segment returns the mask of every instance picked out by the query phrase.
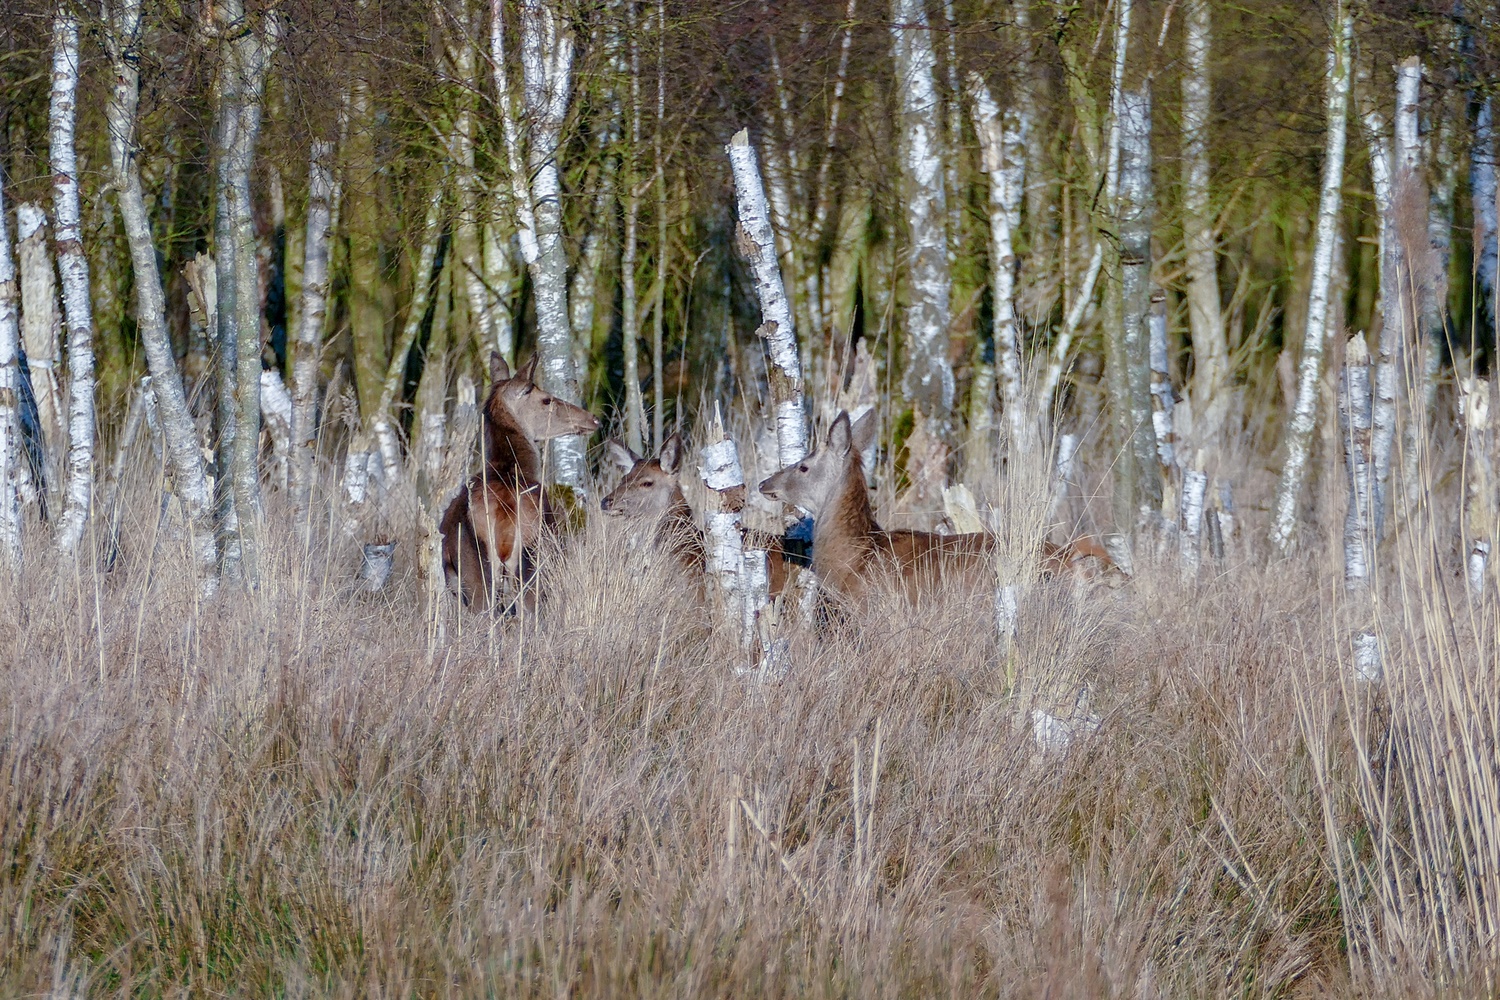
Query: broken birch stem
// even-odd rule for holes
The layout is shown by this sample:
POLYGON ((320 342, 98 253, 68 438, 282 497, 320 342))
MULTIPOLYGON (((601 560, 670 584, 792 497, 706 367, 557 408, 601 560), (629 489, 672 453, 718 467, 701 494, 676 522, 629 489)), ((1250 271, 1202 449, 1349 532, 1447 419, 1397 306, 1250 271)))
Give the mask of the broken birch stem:
POLYGON ((741 514, 747 498, 743 472, 735 442, 725 434, 720 416, 716 413, 709 433, 710 443, 702 448, 700 474, 707 489, 705 527, 707 554, 706 567, 708 575, 715 582, 720 596, 724 621, 732 627, 741 641, 745 640, 745 623, 757 609, 747 608, 741 514))

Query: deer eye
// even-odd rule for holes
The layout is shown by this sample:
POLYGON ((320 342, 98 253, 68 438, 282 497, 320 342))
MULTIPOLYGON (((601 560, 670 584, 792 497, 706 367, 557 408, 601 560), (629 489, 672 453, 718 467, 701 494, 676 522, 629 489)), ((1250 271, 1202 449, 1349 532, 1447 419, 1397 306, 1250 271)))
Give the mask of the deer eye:
POLYGON ((654 485, 654 481, 650 480, 645 480, 640 484, 644 487, 649 488, 654 485))
POLYGON ((809 467, 804 463, 799 466, 799 471, 805 473, 809 471, 809 467))
POLYGON ((549 397, 542 399, 542 405, 546 406, 547 405, 552 405, 553 399, 549 397))

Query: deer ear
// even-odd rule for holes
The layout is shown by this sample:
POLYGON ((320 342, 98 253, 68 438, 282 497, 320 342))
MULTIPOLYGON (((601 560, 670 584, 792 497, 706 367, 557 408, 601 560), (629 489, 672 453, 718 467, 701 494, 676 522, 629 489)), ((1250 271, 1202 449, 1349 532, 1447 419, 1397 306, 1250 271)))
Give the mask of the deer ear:
POLYGON ((640 459, 624 444, 613 438, 605 442, 606 453, 609 460, 624 472, 630 472, 640 459))
POLYGON ((830 428, 828 435, 828 447, 830 451, 836 454, 846 455, 850 453, 852 444, 850 421, 846 411, 841 411, 830 428))
POLYGON ((681 466, 683 442, 679 434, 674 432, 663 444, 658 459, 658 463, 667 474, 676 476, 681 466))
POLYGON ((539 358, 538 354, 534 353, 527 363, 518 370, 516 377, 530 383, 535 383, 535 373, 539 358))
POLYGON ((862 453, 866 451, 874 441, 877 427, 876 411, 872 407, 854 421, 851 427, 853 450, 862 453))
POLYGON ((490 372, 492 383, 503 381, 510 378, 510 372, 504 357, 497 351, 492 351, 489 361, 490 372))

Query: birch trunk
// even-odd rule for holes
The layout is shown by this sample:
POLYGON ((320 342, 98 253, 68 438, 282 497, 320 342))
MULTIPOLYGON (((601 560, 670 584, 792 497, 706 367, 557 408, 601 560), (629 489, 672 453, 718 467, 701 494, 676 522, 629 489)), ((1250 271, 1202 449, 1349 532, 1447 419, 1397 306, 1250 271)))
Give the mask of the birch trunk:
POLYGON ((1139 90, 1123 92, 1118 107, 1117 127, 1120 135, 1119 190, 1116 211, 1119 229, 1119 265, 1121 273, 1121 320, 1119 329, 1110 332, 1111 401, 1128 457, 1117 463, 1114 510, 1118 530, 1128 533, 1143 514, 1160 510, 1163 496, 1152 410, 1149 315, 1150 307, 1151 233, 1155 215, 1150 152, 1151 126, 1151 97, 1148 83, 1139 90))
POLYGON ((503 0, 491 0, 491 18, 490 57, 509 182, 509 192, 518 226, 517 233, 523 257, 529 264, 538 254, 534 208, 522 154, 521 111, 511 93, 508 80, 509 71, 504 36, 503 0))
POLYGON ((1289 554, 1296 535, 1302 493, 1306 477, 1308 455, 1315 421, 1327 330, 1331 274, 1338 233, 1350 87, 1350 46, 1353 28, 1352 11, 1340 1, 1327 60, 1326 139, 1311 282, 1303 348, 1298 370, 1297 393, 1287 434, 1287 453, 1274 501, 1271 541, 1282 554, 1289 554))
POLYGON ((431 295, 434 276, 433 270, 442 229, 442 207, 444 183, 438 179, 430 192, 424 220, 418 260, 414 269, 414 284, 405 322, 390 357, 371 426, 379 453, 385 482, 391 485, 399 480, 402 470, 402 456, 396 428, 395 404, 403 387, 408 358, 419 334, 431 295))
POLYGON ((594 331, 600 275, 604 265, 604 256, 610 241, 614 216, 613 205, 616 194, 616 165, 613 158, 607 158, 603 164, 594 195, 591 214, 592 224, 584 243, 579 262, 571 281, 568 298, 574 351, 574 366, 582 383, 588 373, 588 364, 594 343, 594 331))
POLYGON ((641 110, 639 49, 633 3, 625 3, 628 45, 630 105, 626 161, 623 171, 625 188, 624 233, 621 251, 622 313, 622 342, 625 400, 625 429, 627 446, 638 453, 644 450, 643 437, 644 411, 640 385, 639 358, 639 326, 636 278, 640 193, 636 167, 641 135, 641 110))
POLYGON ((1149 336, 1150 388, 1152 407, 1152 420, 1160 475, 1165 479, 1170 479, 1178 461, 1174 390, 1171 382, 1165 294, 1159 290, 1153 294, 1148 317, 1149 336))
POLYGON ((339 186, 333 167, 335 144, 328 140, 314 140, 309 157, 308 198, 301 295, 293 370, 293 388, 291 492, 294 510, 300 518, 307 515, 314 468, 317 432, 316 421, 317 378, 330 286, 330 246, 333 233, 333 210, 339 199, 339 186))
POLYGON ((57 9, 53 27, 53 56, 49 119, 50 147, 58 269, 61 276, 68 351, 69 395, 67 479, 57 537, 60 550, 67 555, 76 554, 92 505, 95 429, 95 381, 89 267, 82 245, 78 168, 75 144, 76 100, 79 72, 79 23, 69 4, 61 3, 57 9))
POLYGON ((1229 363, 1218 281, 1213 218, 1210 205, 1209 124, 1212 110, 1210 60, 1212 33, 1210 0, 1188 0, 1184 14, 1184 43, 1186 63, 1182 79, 1183 221, 1186 249, 1187 295, 1195 377, 1191 390, 1194 439, 1203 447, 1217 441, 1228 404, 1229 363))
POLYGON ((509 195, 501 187, 492 194, 493 208, 489 214, 491 218, 480 227, 486 302, 491 342, 480 344, 480 356, 485 358, 490 350, 498 351, 513 367, 514 359, 514 335, 512 303, 516 272, 514 265, 514 242, 501 236, 502 226, 498 220, 507 216, 503 206, 509 202, 509 195))
POLYGON ((1019 229, 1025 179, 1027 124, 1017 109, 1009 108, 1002 115, 981 75, 971 75, 968 82, 975 107, 975 128, 981 147, 983 168, 989 178, 990 257, 991 261, 995 362, 1000 399, 1011 448, 1023 453, 1031 451, 1032 441, 1023 399, 1019 329, 1015 308, 1016 259, 1012 237, 1019 229))
POLYGON ((388 343, 394 309, 394 296, 382 264, 383 210, 380 196, 384 181, 375 143, 377 115, 368 81, 359 79, 351 87, 347 141, 340 151, 345 179, 342 214, 347 242, 348 304, 351 344, 351 370, 361 418, 367 428, 375 412, 388 362, 388 343))
MULTIPOLYGON (((652 451, 659 452, 663 443, 665 405, 664 338, 664 300, 666 280, 669 273, 669 245, 667 235, 667 194, 664 170, 663 132, 665 125, 665 1, 658 0, 656 20, 658 47, 656 123, 654 138, 654 177, 657 196, 657 216, 658 234, 655 267, 657 273, 652 332, 652 374, 653 378, 652 451)), ((778 61, 774 65, 779 98, 785 111, 785 98, 778 61)), ((773 35, 772 47, 773 61, 776 53, 773 35)), ((788 140, 789 155, 792 146, 788 140)))
POLYGON ((294 409, 293 401, 279 372, 274 369, 263 369, 260 373, 260 390, 264 422, 272 447, 272 463, 269 477, 272 483, 284 488, 288 482, 292 448, 292 425, 294 409))
POLYGON ((141 0, 121 0, 113 7, 111 23, 106 26, 106 43, 113 66, 114 86, 106 111, 113 181, 130 251, 136 297, 138 330, 150 373, 149 393, 170 461, 173 489, 184 509, 200 590, 209 591, 215 586, 216 560, 212 494, 197 433, 167 326, 166 301, 141 180, 135 138, 139 97, 139 43, 141 27, 141 0))
POLYGON ((17 206, 17 259, 20 276, 21 343, 29 366, 44 445, 42 470, 48 489, 56 488, 57 480, 57 456, 61 454, 64 441, 62 416, 63 400, 57 378, 61 321, 57 301, 56 274, 47 241, 45 213, 38 205, 22 204, 17 206))
POLYGON ((1349 494, 1344 531, 1345 583, 1354 589, 1369 585, 1374 534, 1374 514, 1378 496, 1375 477, 1372 400, 1369 355, 1362 333, 1349 340, 1339 384, 1339 411, 1349 485, 1349 494))
POLYGON ((1182 482, 1179 529, 1179 556, 1185 579, 1190 579, 1196 575, 1201 562, 1201 541, 1204 513, 1204 504, 1207 485, 1207 476, 1202 470, 1191 468, 1184 471, 1182 482))
POLYGON ((1471 377, 1459 380, 1458 404, 1460 420, 1465 434, 1466 455, 1464 515, 1466 578, 1471 596, 1477 599, 1483 597, 1488 564, 1496 529, 1496 472, 1492 439, 1490 406, 1491 396, 1489 380, 1471 377))
POLYGON ((1497 206, 1496 150, 1494 120, 1494 97, 1487 96, 1478 102, 1471 138, 1469 183, 1474 227, 1474 252, 1475 296, 1478 301, 1475 316, 1476 321, 1493 330, 1500 321, 1496 294, 1497 262, 1500 258, 1500 210, 1497 206))
POLYGON ((701 449, 701 475, 707 489, 705 518, 706 570, 720 596, 722 617, 727 626, 735 631, 742 643, 746 640, 744 623, 753 610, 747 607, 741 515, 746 499, 746 487, 736 445, 724 432, 721 417, 716 413, 708 435, 710 442, 701 449))
MULTIPOLYGON (((574 359, 568 301, 567 255, 562 241, 561 188, 557 158, 572 87, 573 39, 565 25, 560 25, 548 0, 522 0, 522 56, 526 117, 530 127, 528 146, 536 240, 535 255, 527 259, 533 281, 537 322, 537 351, 540 356, 539 386, 570 404, 582 402, 574 359)), ((587 474, 584 435, 573 435, 552 439, 547 446, 553 482, 581 490, 587 474)))
POLYGON ((260 25, 252 24, 241 0, 228 0, 215 10, 221 43, 214 142, 217 195, 214 234, 217 274, 219 361, 218 526, 220 563, 226 576, 240 576, 253 588, 257 580, 256 522, 259 490, 258 458, 260 419, 261 329, 262 314, 253 223, 251 173, 260 126, 265 79, 279 26, 274 13, 267 14, 260 25))
POLYGON ((904 311, 907 360, 902 386, 904 395, 917 411, 916 435, 929 439, 930 447, 912 451, 916 464, 910 471, 919 496, 930 503, 939 498, 946 481, 947 443, 950 437, 955 384, 948 353, 951 283, 946 240, 947 218, 935 59, 924 0, 892 0, 893 46, 900 113, 902 196, 906 206, 910 245, 907 273, 907 302, 904 311))
POLYGON ((449 4, 448 19, 460 29, 446 34, 448 59, 457 85, 451 89, 457 105, 447 145, 455 173, 454 181, 457 198, 457 216, 454 221, 452 239, 475 339, 482 346, 480 356, 485 357, 496 342, 490 289, 486 289, 480 221, 480 196, 483 189, 476 165, 474 96, 478 91, 476 68, 476 47, 481 25, 468 0, 449 4))
POLYGON ((1408 510, 1421 502, 1422 492, 1421 462, 1430 429, 1434 426, 1437 383, 1447 332, 1447 310, 1454 216, 1454 195, 1457 179, 1453 151, 1452 121, 1448 102, 1440 102, 1431 153, 1433 182, 1428 204, 1427 227, 1428 240, 1433 259, 1430 263, 1431 284, 1423 298, 1420 323, 1422 341, 1421 402, 1406 426, 1403 450, 1405 498, 1408 510))
POLYGON ((783 468, 801 460, 807 453, 803 379, 794 322, 776 256, 775 239, 756 155, 745 129, 735 134, 726 148, 734 178, 739 225, 737 241, 742 255, 750 265, 763 318, 756 332, 764 340, 775 415, 778 461, 783 468))
POLYGON ((464 265, 450 257, 444 264, 439 280, 430 332, 424 352, 423 364, 415 402, 416 413, 417 443, 414 449, 426 478, 425 491, 435 504, 438 500, 437 489, 445 453, 447 358, 452 322, 451 302, 454 298, 453 290, 455 265, 460 268, 464 265))
POLYGON ((22 559, 22 513, 20 501, 21 453, 20 394, 20 334, 17 275, 6 218, 3 179, 0 175, 0 563, 13 580, 19 575, 22 559))

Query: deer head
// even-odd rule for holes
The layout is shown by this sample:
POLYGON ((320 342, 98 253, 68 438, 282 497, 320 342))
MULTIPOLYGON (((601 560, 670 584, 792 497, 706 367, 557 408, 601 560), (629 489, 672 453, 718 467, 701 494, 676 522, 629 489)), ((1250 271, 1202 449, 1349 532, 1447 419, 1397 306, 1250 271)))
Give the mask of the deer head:
POLYGON ((678 477, 683 456, 683 441, 675 432, 663 444, 660 452, 654 460, 646 460, 636 455, 626 446, 615 440, 608 441, 605 446, 610 460, 625 471, 625 476, 611 493, 601 500, 600 509, 607 514, 632 518, 659 517, 679 502, 685 502, 678 477))
POLYGON ((562 436, 592 433, 600 424, 595 417, 580 407, 569 403, 538 387, 534 380, 538 357, 534 356, 512 376, 503 357, 497 352, 493 352, 490 361, 492 387, 485 408, 490 411, 496 404, 504 404, 529 440, 540 442, 562 436))
POLYGON ((824 446, 815 450, 797 463, 786 467, 760 484, 760 492, 769 499, 792 503, 817 517, 843 490, 857 476, 863 489, 863 470, 859 456, 873 441, 875 429, 875 415, 873 409, 851 423, 848 413, 842 410, 829 429, 824 446))

